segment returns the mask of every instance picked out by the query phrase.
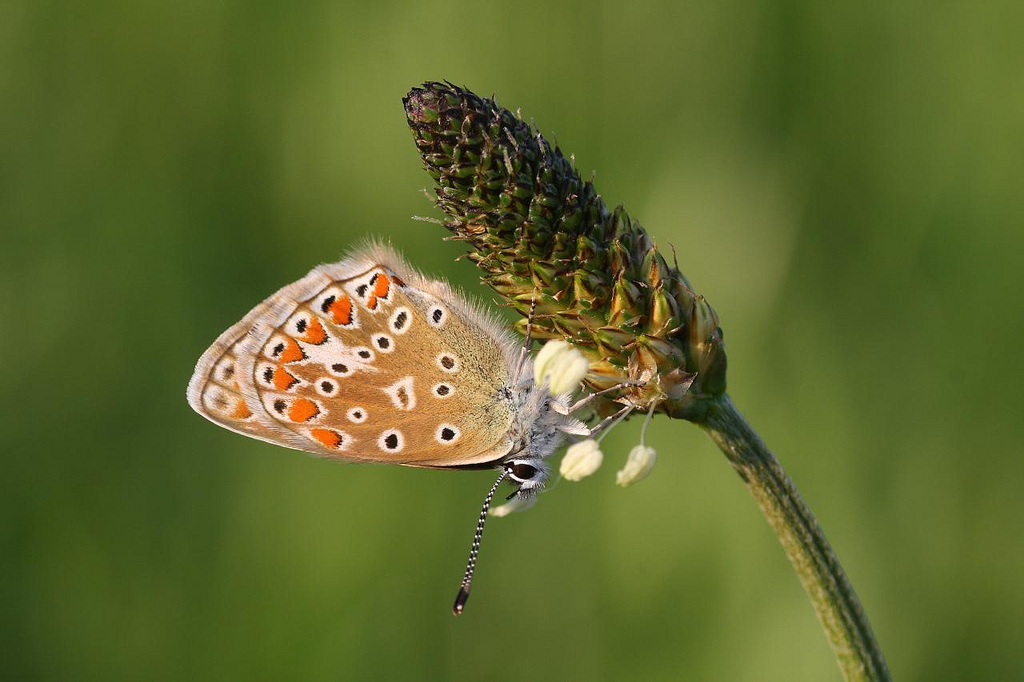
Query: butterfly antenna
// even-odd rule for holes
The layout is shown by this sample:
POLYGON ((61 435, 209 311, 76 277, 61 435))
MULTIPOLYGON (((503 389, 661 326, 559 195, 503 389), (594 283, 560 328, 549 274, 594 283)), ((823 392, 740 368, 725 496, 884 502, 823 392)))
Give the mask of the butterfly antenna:
POLYGON ((526 324, 525 340, 515 367, 513 378, 513 384, 518 384, 525 362, 530 350, 532 342, 532 323, 537 303, 536 294, 532 299, 529 313, 526 324))
POLYGON ((467 564, 466 570, 458 593, 453 606, 453 614, 457 616, 462 613, 469 596, 485 523, 491 502, 499 486, 509 473, 504 469, 491 488, 485 499, 482 507, 467 564))

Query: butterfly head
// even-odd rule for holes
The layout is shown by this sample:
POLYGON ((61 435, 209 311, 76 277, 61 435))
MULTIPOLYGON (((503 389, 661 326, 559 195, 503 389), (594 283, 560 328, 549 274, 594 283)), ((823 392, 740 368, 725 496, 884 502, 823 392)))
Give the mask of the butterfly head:
POLYGON ((519 485, 519 494, 524 496, 538 492, 550 478, 550 471, 545 459, 554 453, 563 443, 567 434, 586 435, 590 432, 583 423, 567 414, 569 394, 552 395, 545 384, 536 384, 527 372, 527 379, 506 390, 505 394, 512 405, 514 417, 509 436, 514 445, 510 453, 502 461, 511 481, 519 485))

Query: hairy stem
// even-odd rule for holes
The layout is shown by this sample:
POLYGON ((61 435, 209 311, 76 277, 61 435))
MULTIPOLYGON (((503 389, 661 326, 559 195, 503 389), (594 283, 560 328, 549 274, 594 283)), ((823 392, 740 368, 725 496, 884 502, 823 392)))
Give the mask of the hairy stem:
POLYGON ((837 557, 810 510, 777 460, 732 403, 727 394, 715 402, 701 425, 725 454, 752 494, 775 533, 809 596, 846 680, 869 681, 891 680, 885 661, 857 597, 837 557))

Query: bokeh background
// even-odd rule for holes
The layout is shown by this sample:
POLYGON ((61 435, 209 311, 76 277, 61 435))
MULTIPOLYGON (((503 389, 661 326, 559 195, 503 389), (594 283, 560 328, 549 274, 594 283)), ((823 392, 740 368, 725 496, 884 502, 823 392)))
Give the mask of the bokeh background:
POLYGON ((1024 677, 1024 580, 1021 368, 1024 230, 1024 5, 1018 2, 960 3, 674 2, 464 3, 0 2, 0 315, 2 319, 0 530, 1 673, 17 679, 832 680, 840 678, 808 601, 757 508, 721 454, 695 426, 657 419, 649 435, 661 458, 649 480, 623 491, 613 477, 640 432, 637 419, 607 437, 605 468, 584 483, 562 483, 529 513, 491 522, 472 601, 461 620, 448 613, 490 475, 336 465, 236 436, 192 414, 183 395, 193 364, 209 343, 260 299, 368 235, 387 236, 419 266, 492 301, 441 228, 409 217, 439 215, 419 190, 428 184, 404 120, 401 96, 424 79, 450 79, 522 111, 588 170, 611 205, 623 203, 663 245, 675 244, 683 269, 723 317, 730 359, 730 392, 793 476, 845 563, 897 680, 1009 680, 1024 677))

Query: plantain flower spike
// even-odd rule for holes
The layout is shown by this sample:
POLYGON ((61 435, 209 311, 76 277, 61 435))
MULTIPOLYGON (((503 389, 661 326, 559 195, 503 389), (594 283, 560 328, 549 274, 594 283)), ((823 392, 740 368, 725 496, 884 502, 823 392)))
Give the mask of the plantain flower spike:
POLYGON ((555 395, 572 392, 578 387, 589 371, 589 361, 580 351, 565 341, 557 340, 550 340, 543 346, 534 363, 535 383, 540 384, 547 383, 550 392, 555 395))
POLYGON ((644 229, 620 207, 610 210, 591 182, 582 180, 571 162, 521 118, 496 103, 450 83, 429 82, 410 91, 404 100, 408 122, 426 169, 433 179, 438 206, 447 214, 446 228, 471 247, 468 256, 482 270, 482 279, 525 316, 536 298, 532 332, 539 339, 561 339, 580 350, 590 363, 586 383, 593 392, 629 382, 621 391, 605 394, 595 403, 598 414, 606 417, 626 404, 645 411, 652 408, 674 417, 703 422, 710 407, 726 387, 726 355, 717 315, 674 264, 670 263, 644 229))
POLYGON ((586 439, 569 446, 560 463, 560 474, 568 481, 577 482, 595 473, 603 462, 603 455, 597 441, 593 439, 586 439))

